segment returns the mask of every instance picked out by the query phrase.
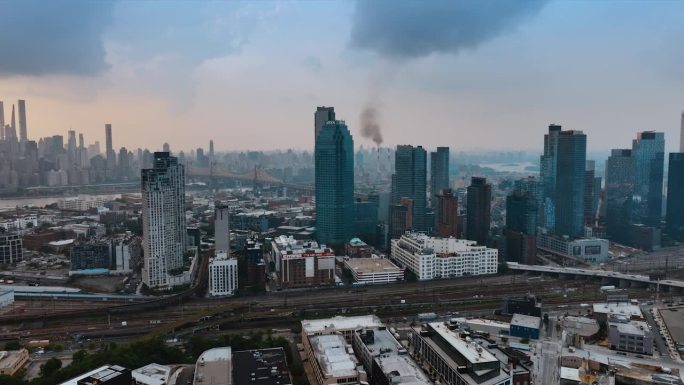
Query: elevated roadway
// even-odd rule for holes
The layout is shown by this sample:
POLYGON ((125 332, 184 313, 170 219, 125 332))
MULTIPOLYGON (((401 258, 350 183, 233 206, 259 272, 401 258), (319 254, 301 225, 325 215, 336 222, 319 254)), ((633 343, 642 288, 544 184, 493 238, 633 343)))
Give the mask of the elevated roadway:
POLYGON ((652 280, 649 276, 634 274, 629 274, 612 271, 599 270, 565 267, 561 267, 530 265, 526 265, 513 262, 508 262, 508 268, 514 271, 529 272, 544 275, 548 275, 561 278, 590 279, 594 279, 604 285, 614 285, 621 288, 632 287, 641 287, 655 289, 658 285, 666 290, 679 291, 684 291, 684 281, 672 280, 652 280))

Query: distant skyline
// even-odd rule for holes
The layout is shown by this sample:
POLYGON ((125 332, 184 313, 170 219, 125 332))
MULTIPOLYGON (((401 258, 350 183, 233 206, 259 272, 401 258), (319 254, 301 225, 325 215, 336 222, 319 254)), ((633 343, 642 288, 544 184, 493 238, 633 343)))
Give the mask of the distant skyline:
POLYGON ((6 122, 17 99, 26 99, 28 136, 32 139, 74 130, 85 135, 86 143, 105 142, 104 123, 112 123, 114 147, 160 149, 166 141, 174 151, 207 146, 212 138, 217 151, 295 149, 313 150, 312 121, 317 106, 335 106, 336 118, 345 120, 357 146, 374 147, 373 140, 361 137, 361 113, 370 106, 377 110, 385 146, 410 144, 433 148, 450 145, 453 152, 476 149, 541 151, 549 123, 586 133, 589 152, 626 147, 639 131, 664 131, 667 152, 678 151, 684 96, 684 2, 656 1, 565 2, 561 1, 412 1, 230 2, 29 0, 0 2, 0 100, 4 102, 6 122))

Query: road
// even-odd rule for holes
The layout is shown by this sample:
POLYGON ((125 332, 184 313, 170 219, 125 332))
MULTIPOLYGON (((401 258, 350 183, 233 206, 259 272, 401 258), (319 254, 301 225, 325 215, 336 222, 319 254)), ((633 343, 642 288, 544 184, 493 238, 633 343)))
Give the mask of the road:
POLYGON ((555 341, 538 341, 534 349, 532 358, 533 364, 533 383, 541 385, 559 385, 560 379, 560 368, 561 346, 559 342, 555 341))
POLYGON ((655 344, 657 350, 660 355, 661 360, 665 362, 673 363, 674 362, 671 358, 668 353, 668 348, 666 343, 656 323, 650 310, 652 306, 642 307, 642 312, 646 321, 651 328, 655 344))

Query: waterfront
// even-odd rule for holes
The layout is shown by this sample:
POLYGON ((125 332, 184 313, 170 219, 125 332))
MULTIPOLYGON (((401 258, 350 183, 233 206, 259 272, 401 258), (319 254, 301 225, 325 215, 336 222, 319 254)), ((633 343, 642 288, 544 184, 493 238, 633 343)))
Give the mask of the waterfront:
POLYGON ((0 211, 6 211, 11 210, 17 207, 23 207, 27 206, 32 207, 44 207, 48 205, 56 203, 61 199, 74 198, 78 197, 81 198, 87 198, 106 197, 113 200, 121 197, 121 194, 78 194, 80 195, 61 196, 37 197, 15 198, 0 198, 0 211))

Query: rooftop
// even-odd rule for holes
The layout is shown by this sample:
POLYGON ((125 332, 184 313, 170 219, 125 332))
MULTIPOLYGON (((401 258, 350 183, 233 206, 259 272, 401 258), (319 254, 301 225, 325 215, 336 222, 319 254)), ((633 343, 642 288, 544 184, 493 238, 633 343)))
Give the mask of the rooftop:
POLYGON ((351 346, 347 344, 343 336, 338 334, 329 334, 325 335, 313 336, 309 339, 323 372, 327 375, 335 377, 351 377, 357 374, 356 370, 358 363, 353 353, 351 346))
POLYGON ((366 343, 366 345, 375 359, 382 371, 387 374, 394 373, 393 379, 402 385, 419 385, 432 384, 424 373, 407 354, 407 352, 387 329, 383 328, 373 328, 374 338, 372 343, 366 343))
POLYGON ((538 317, 531 316, 519 314, 514 314, 510 324, 513 326, 519 326, 529 328, 538 329, 540 326, 541 319, 538 317))
POLYGON ((110 367, 110 365, 106 365, 99 367, 74 378, 73 378, 62 383, 59 385, 77 385, 78 381, 79 381, 88 377, 94 374, 106 369, 110 367))
POLYGON ((593 304, 593 313, 611 314, 622 315, 630 317, 644 318, 638 305, 634 305, 629 303, 621 302, 623 303, 614 303, 601 303, 593 304))
POLYGON ((358 238, 352 238, 349 242, 350 245, 355 246, 367 246, 367 244, 365 242, 358 238))
POLYGON ((298 240, 291 236, 285 236, 281 235, 273 239, 274 244, 280 252, 285 255, 290 254, 301 254, 307 251, 322 252, 330 250, 331 255, 333 255, 332 250, 320 245, 315 241, 311 240, 298 240))
POLYGON ((111 380, 117 377, 127 375, 130 381, 130 370, 126 368, 116 365, 108 366, 96 372, 84 377, 77 380, 76 383, 85 384, 97 385, 111 380))
POLYGON ((311 334, 324 331, 329 329, 333 331, 338 330, 348 330, 364 328, 373 328, 383 325, 380 319, 374 315, 365 315, 361 316, 354 316, 350 317, 338 316, 331 318, 312 320, 302 320, 302 329, 306 334, 311 334))
POLYGON ((290 385, 291 381, 283 348, 274 348, 272 349, 265 349, 235 352, 233 355, 233 361, 235 364, 233 370, 233 376, 236 384, 269 385, 290 385))
POLYGON ((355 270, 357 274, 380 273, 390 271, 401 271, 401 269, 394 264, 388 259, 382 258, 350 258, 352 259, 345 260, 345 264, 351 269, 355 270))
POLYGON ((580 382, 579 369, 572 368, 566 367, 561 367, 560 370, 560 378, 566 380, 580 382))
POLYGON ((642 321, 630 321, 625 323, 617 322, 609 322, 609 327, 616 327, 619 332, 623 334, 635 335, 642 336, 650 335, 651 333, 647 323, 642 321))
POLYGON ((232 351, 230 347, 221 347, 207 350, 201 354, 197 361, 195 373, 194 383, 202 382, 203 385, 232 385, 231 371, 232 367, 231 355, 232 351))
POLYGON ((133 370, 132 374, 134 378, 141 376, 153 378, 159 380, 166 381, 170 374, 171 368, 167 366, 161 365, 154 363, 152 363, 137 369, 133 370))
POLYGON ((463 339, 455 332, 451 330, 441 322, 433 322, 428 325, 466 359, 471 363, 494 362, 499 360, 496 357, 477 343, 463 339))
POLYGON ((22 353, 27 355, 24 357, 28 357, 27 352, 24 348, 20 350, 12 351, 0 351, 0 369, 7 369, 12 368, 16 365, 17 361, 22 360, 22 353))

